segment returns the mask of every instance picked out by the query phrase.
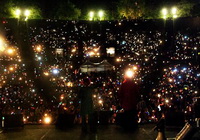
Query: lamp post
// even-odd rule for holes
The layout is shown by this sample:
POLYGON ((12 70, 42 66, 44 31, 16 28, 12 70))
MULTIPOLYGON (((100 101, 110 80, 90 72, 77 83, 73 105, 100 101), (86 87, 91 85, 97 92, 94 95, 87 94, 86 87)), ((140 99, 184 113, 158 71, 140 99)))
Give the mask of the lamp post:
POLYGON ((89 19, 91 22, 94 18, 94 13, 95 12, 91 11, 89 13, 89 19))
POLYGON ((177 8, 176 7, 172 7, 171 10, 171 14, 173 22, 173 31, 174 29, 174 22, 175 18, 179 17, 177 15, 177 8))
POLYGON ((104 15, 104 11, 102 10, 97 11, 99 12, 90 11, 88 14, 90 22, 91 21, 95 20, 94 19, 94 18, 101 21, 102 19, 103 21, 104 15))
POLYGON ((167 18, 168 10, 165 8, 163 8, 162 11, 163 18, 166 19, 167 18))
MULTIPOLYGON (((173 7, 169 8, 164 8, 161 10, 162 16, 164 20, 164 30, 166 26, 166 21, 168 18, 172 19, 172 23, 171 27, 172 27, 171 32, 172 34, 171 33, 172 39, 171 37, 169 38, 171 41, 169 46, 173 46, 174 44, 173 45, 174 41, 174 22, 175 18, 177 18, 178 17, 177 12, 178 14, 178 9, 176 7, 173 7)), ((169 20, 168 23, 169 25, 169 20)))
POLYGON ((18 8, 15 12, 15 15, 19 18, 21 14, 21 10, 19 9, 18 8))
POLYGON ((23 21, 27 21, 27 20, 29 17, 31 13, 31 11, 27 9, 25 10, 20 9, 16 9, 14 13, 15 17, 18 19, 18 24, 20 19, 21 21, 21 18, 25 20, 23 21))
POLYGON ((101 9, 98 13, 99 19, 101 21, 103 19, 104 13, 101 9))
POLYGON ((27 20, 30 15, 30 10, 26 10, 24 11, 25 21, 27 21, 27 20))
POLYGON ((174 39, 175 41, 175 19, 178 17, 177 14, 178 9, 176 7, 172 7, 171 10, 171 14, 173 22, 172 25, 173 23, 172 27, 173 25, 172 31, 173 29, 172 34, 172 46, 176 44, 173 43, 175 43, 174 39))
POLYGON ((162 17, 165 19, 169 18, 167 17, 172 17, 170 18, 174 19, 178 17, 177 13, 178 9, 176 7, 172 7, 170 11, 171 11, 169 14, 169 10, 167 8, 163 8, 161 12, 162 13, 162 17))
POLYGON ((166 39, 166 21, 168 13, 168 12, 167 8, 163 8, 161 11, 162 17, 164 20, 163 19, 164 25, 163 29, 164 27, 163 31, 164 35, 163 33, 163 47, 165 50, 166 46, 165 48, 166 42, 165 43, 166 39))
MULTIPOLYGON (((161 12, 162 14, 162 16, 164 20, 164 31, 165 29, 167 16, 168 14, 168 10, 165 8, 163 8, 161 12)), ((165 33, 165 31, 163 32, 165 33)), ((165 40, 164 39, 164 41, 165 41, 165 40)))
POLYGON ((176 18, 177 18, 177 8, 175 7, 174 6, 171 10, 171 12, 173 19, 176 18))
POLYGON ((17 19, 18 19, 17 24, 19 24, 20 14, 21 16, 21 11, 22 10, 18 9, 15 11, 15 15, 17 19))

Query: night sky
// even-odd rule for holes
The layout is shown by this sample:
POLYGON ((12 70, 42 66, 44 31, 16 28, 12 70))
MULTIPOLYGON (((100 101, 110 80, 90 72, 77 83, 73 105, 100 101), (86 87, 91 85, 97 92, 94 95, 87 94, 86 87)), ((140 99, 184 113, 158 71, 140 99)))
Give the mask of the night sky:
MULTIPOLYGON (((77 7, 81 9, 94 8, 92 7, 97 8, 107 8, 111 6, 113 6, 111 5, 118 1, 119 0, 71 0, 71 2, 77 6, 77 7)), ((66 1, 64 0, 44 0, 43 2, 39 1, 39 3, 40 3, 45 7, 49 7, 53 8, 55 5, 61 1, 66 1)))

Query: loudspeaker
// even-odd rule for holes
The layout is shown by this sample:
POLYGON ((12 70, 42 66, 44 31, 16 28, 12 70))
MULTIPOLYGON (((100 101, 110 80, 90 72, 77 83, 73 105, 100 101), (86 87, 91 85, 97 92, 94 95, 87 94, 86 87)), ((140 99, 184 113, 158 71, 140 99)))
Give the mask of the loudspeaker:
POLYGON ((13 115, 2 115, 2 119, 1 124, 2 128, 7 129, 8 128, 23 127, 24 125, 23 119, 23 115, 21 114, 17 114, 13 115))

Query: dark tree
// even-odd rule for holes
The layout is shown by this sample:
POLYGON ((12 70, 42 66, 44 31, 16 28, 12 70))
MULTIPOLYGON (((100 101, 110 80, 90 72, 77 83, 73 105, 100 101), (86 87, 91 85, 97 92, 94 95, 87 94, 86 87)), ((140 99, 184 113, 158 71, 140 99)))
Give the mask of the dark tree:
POLYGON ((76 7, 73 3, 70 3, 72 2, 61 0, 63 1, 60 1, 55 9, 56 11, 55 10, 55 14, 54 18, 64 20, 76 20, 80 17, 81 13, 81 10, 77 8, 76 7))

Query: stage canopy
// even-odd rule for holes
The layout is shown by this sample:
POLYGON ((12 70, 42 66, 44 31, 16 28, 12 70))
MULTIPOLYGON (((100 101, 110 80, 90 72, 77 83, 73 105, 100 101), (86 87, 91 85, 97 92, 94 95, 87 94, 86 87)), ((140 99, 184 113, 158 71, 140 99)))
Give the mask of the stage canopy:
POLYGON ((80 71, 84 73, 97 72, 101 72, 111 70, 113 69, 113 65, 112 65, 106 60, 104 60, 98 63, 94 63, 88 60, 86 62, 82 64, 80 68, 82 70, 80 71))

